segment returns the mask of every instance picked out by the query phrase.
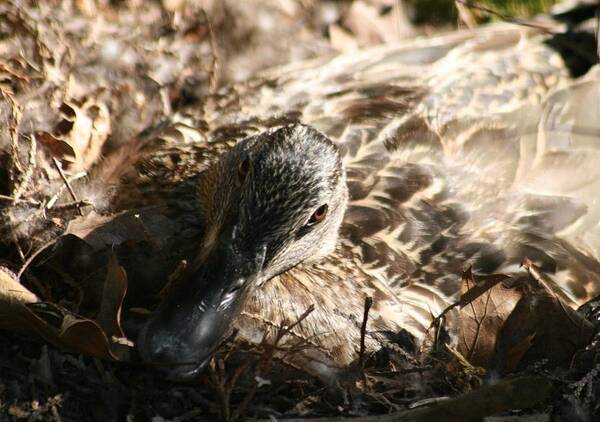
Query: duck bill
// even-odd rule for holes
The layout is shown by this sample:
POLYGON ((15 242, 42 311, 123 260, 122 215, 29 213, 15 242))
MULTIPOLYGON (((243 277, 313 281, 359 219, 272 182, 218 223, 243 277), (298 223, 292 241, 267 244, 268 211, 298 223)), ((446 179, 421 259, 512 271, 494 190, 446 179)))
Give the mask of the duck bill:
POLYGON ((184 380, 193 378, 199 374, 210 359, 212 354, 231 331, 235 320, 261 274, 265 258, 265 247, 260 247, 240 252, 240 248, 233 247, 230 235, 226 241, 220 240, 215 248, 197 269, 190 271, 168 294, 163 302, 142 329, 138 338, 137 347, 143 360, 165 373, 170 380, 184 380))

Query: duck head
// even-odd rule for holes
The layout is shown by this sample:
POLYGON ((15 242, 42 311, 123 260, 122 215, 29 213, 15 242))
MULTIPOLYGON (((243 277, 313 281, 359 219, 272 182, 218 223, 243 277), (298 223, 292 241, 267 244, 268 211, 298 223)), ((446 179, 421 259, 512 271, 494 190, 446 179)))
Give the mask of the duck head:
POLYGON ((199 216, 205 229, 200 248, 188 274, 171 290, 163 302, 142 329, 137 344, 142 359, 163 369, 170 379, 182 380, 195 377, 206 364, 215 350, 231 330, 248 297, 270 279, 303 262, 318 259, 334 251, 348 196, 345 175, 337 147, 323 134, 308 126, 295 124, 245 139, 223 155, 218 162, 202 174, 196 195, 199 202, 199 216))

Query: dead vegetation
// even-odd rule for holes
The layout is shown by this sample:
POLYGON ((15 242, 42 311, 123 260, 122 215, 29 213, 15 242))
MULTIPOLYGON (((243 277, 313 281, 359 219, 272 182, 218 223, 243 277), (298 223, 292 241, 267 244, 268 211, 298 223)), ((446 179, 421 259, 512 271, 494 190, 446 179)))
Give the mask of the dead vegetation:
MULTIPOLYGON (((213 360, 206 374, 195 383, 170 384, 137 360, 121 316, 148 313, 151 306, 141 300, 124 305, 128 289, 127 275, 114 256, 98 256, 82 238, 103 220, 90 210, 103 211, 108 199, 93 191, 76 193, 72 186, 92 174, 95 163, 161 118, 191 103, 203 108, 206 99, 228 81, 242 80, 260 68, 318 55, 390 41, 419 32, 401 15, 395 2, 383 2, 385 14, 375 1, 347 4, 308 2, 126 1, 60 0, 45 2, 12 1, 0 4, 0 213, 2 217, 0 255, 0 327, 4 328, 0 342, 0 420, 63 420, 223 420, 355 417, 362 421, 473 420, 508 411, 512 416, 535 415, 533 420, 600 418, 598 370, 597 304, 593 302, 576 312, 568 298, 553 289, 543 272, 527 260, 523 265, 527 272, 520 280, 501 275, 483 277, 465 271, 461 298, 439 318, 460 318, 460 341, 456 348, 447 346, 441 329, 431 354, 406 351, 401 339, 392 339, 389 346, 375 355, 358 354, 357 364, 330 384, 283 363, 277 356, 296 353, 308 344, 283 347, 278 342, 311 312, 311 307, 297 320, 279 328, 274 342, 251 346, 228 340, 213 360), (516 373, 502 382, 487 382, 499 376, 516 373), (75 227, 70 221, 85 214, 75 227)), ((363 318, 363 340, 368 327, 370 305, 366 302, 363 318)), ((132 240, 133 252, 143 248, 132 240)))

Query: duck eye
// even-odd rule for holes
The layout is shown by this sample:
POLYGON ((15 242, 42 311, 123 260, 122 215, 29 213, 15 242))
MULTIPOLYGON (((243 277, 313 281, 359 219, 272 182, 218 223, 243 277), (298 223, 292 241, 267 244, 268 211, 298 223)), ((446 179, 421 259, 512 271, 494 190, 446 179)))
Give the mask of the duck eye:
POLYGON ((250 167, 250 163, 249 158, 245 158, 240 164, 238 168, 238 179, 240 183, 244 182, 248 174, 250 167))
POLYGON ((322 221, 323 221, 327 214, 328 210, 328 204, 324 204, 317 208, 311 216, 308 222, 307 226, 311 226, 321 222, 322 221))

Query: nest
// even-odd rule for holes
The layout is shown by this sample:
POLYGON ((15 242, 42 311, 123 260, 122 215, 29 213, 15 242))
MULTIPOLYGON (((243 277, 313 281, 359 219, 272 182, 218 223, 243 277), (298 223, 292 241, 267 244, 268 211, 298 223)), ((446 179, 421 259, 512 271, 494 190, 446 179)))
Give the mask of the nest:
MULTIPOLYGON (((247 77, 257 69, 334 50, 317 30, 330 24, 315 8, 296 6, 290 10, 263 2, 235 6, 206 2, 127 2, 59 1, 54 5, 12 1, 1 5, 0 112, 0 233, 4 242, 0 245, 0 326, 5 330, 0 341, 0 418, 10 420, 225 420, 354 416, 369 420, 465 420, 517 409, 516 415, 535 413, 568 419, 585 413, 598 418, 597 398, 600 390, 594 303, 585 308, 589 313, 575 312, 549 287, 541 270, 525 261, 528 276, 508 287, 503 276, 480 278, 468 271, 463 276, 463 295, 450 312, 461 309, 463 345, 457 349, 444 346, 443 337, 426 353, 407 350, 402 339, 394 339, 377 353, 368 356, 360 343, 356 363, 330 382, 287 364, 283 356, 301 352, 304 345, 282 346, 279 342, 300 319, 279 328, 274 341, 253 345, 236 342, 234 335, 219 349, 202 378, 187 384, 171 384, 137 360, 122 326, 121 312, 146 313, 148 308, 123 309, 128 277, 112 257, 93 255, 80 237, 86 227, 73 228, 73 219, 93 227, 103 221, 97 214, 109 208, 110 198, 94 187, 94 167, 105 156, 180 107, 194 105, 201 109, 220 85, 247 77), (518 372, 516 376, 495 384, 486 382, 492 373, 481 368, 493 368, 499 373, 518 372), (547 347, 557 352, 540 360, 535 351, 547 347), (515 334, 525 320, 534 328, 525 333, 515 334), (569 347, 556 346, 551 337, 568 339, 569 347), (286 41, 292 39, 297 47, 290 51, 286 41), (550 338, 534 345, 543 334, 550 338), (73 188, 88 185, 87 192, 73 188), (574 320, 580 331, 571 330, 574 320), (493 327, 482 324, 487 317, 493 327), (507 300, 514 306, 504 310, 507 300)), ((334 47, 351 48, 383 35, 370 33, 353 39, 333 25, 334 47)), ((368 328, 368 302, 363 317, 363 334, 368 328)))

